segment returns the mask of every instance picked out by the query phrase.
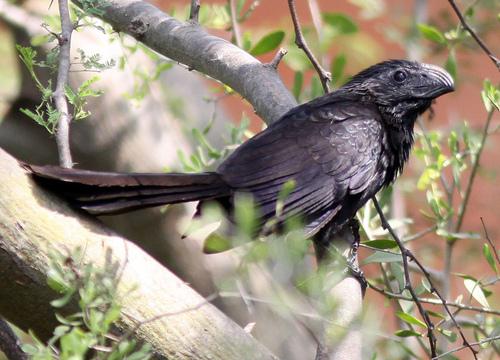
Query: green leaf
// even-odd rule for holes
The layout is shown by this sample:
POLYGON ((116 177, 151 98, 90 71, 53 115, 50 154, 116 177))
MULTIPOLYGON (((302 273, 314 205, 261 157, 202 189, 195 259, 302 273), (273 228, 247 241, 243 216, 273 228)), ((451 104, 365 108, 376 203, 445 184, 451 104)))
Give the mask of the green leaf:
POLYGON ((401 337, 411 337, 415 336, 419 337, 423 335, 413 330, 405 329, 403 330, 399 330, 394 333, 396 336, 401 337))
POLYGON ((253 198, 251 194, 245 193, 237 193, 235 197, 235 220, 238 226, 242 233, 251 238, 255 235, 255 231, 257 228, 257 209, 253 198))
POLYGON ((217 233, 211 233, 205 240, 203 246, 203 252, 207 254, 214 254, 230 250, 233 246, 231 241, 228 237, 224 237, 217 233))
POLYGON ((338 33, 343 34, 352 34, 357 32, 358 28, 354 21, 348 16, 344 14, 340 13, 323 13, 323 19, 325 23, 335 29, 338 33))
POLYGON ((429 310, 427 310, 427 313, 431 316, 439 318, 443 320, 447 319, 446 318, 445 315, 444 315, 440 313, 429 310))
POLYGON ((55 307, 56 308, 60 308, 68 304, 71 299, 73 295, 73 292, 68 292, 62 297, 54 300, 50 302, 51 306, 55 307))
POLYGON ((397 316, 406 323, 419 326, 423 328, 427 328, 427 325, 422 321, 418 319, 412 315, 404 312, 399 311, 397 312, 396 313, 396 317, 397 316))
POLYGON ((484 242, 483 247, 483 254, 488 263, 495 273, 498 274, 498 268, 491 250, 488 244, 484 242))
POLYGON ((295 98, 296 98, 298 101, 300 96, 303 84, 303 73, 299 71, 296 71, 295 73, 293 86, 292 88, 292 92, 295 98))
POLYGON ((483 89, 481 92, 481 96, 485 107, 487 112, 491 112, 494 106, 500 112, 500 89, 496 87, 492 84, 490 80, 486 79, 483 84, 483 89))
POLYGON ((332 81, 334 84, 338 84, 340 81, 343 74, 344 70, 347 60, 345 54, 339 54, 333 59, 331 67, 332 81))
POLYGON ((295 46, 288 47, 288 53, 283 59, 284 61, 292 70, 304 72, 312 67, 311 63, 305 54, 302 50, 295 46))
POLYGON ((364 242, 362 243, 365 245, 373 248, 382 249, 389 249, 397 247, 397 243, 393 240, 387 239, 381 239, 377 240, 372 240, 364 242))
POLYGON ((455 342, 457 339, 457 334, 452 331, 446 329, 438 328, 437 329, 438 331, 445 336, 446 339, 451 342, 455 342))
POLYGON ((419 24, 417 25, 418 29, 423 36, 424 37, 429 40, 437 43, 442 44, 446 43, 446 40, 443 34, 435 27, 430 25, 424 24, 419 24))
POLYGON ((474 299, 484 307, 488 308, 490 307, 488 302, 482 289, 478 281, 469 278, 465 278, 464 281, 464 285, 466 289, 467 289, 474 299))
POLYGON ((250 54, 256 56, 264 54, 271 51, 275 49, 280 45, 283 40, 285 35, 284 31, 281 30, 270 33, 257 42, 257 44, 250 50, 250 54))
POLYGON ((445 69, 448 71, 454 80, 455 82, 457 79, 457 63, 455 51, 454 49, 451 49, 447 59, 444 65, 445 69))
POLYGON ((402 258, 400 254, 395 254, 377 251, 375 253, 369 256, 361 262, 364 264, 374 263, 378 263, 387 262, 385 263, 394 262, 402 262, 402 258))

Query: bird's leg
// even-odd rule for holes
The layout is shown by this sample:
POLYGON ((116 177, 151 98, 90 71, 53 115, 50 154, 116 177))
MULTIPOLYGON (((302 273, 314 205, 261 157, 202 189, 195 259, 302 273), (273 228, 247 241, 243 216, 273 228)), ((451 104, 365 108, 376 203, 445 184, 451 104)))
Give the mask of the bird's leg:
POLYGON ((360 240, 359 230, 360 226, 358 220, 352 217, 348 222, 347 226, 348 226, 351 232, 353 237, 353 241, 347 259, 347 270, 353 277, 357 279, 361 286, 363 295, 364 295, 368 284, 363 272, 360 268, 357 263, 357 253, 359 248, 360 240))
POLYGON ((353 276, 360 283, 363 294, 364 295, 368 283, 362 271, 357 264, 357 252, 359 248, 360 239, 359 232, 359 223, 354 217, 339 227, 333 223, 327 225, 316 234, 313 241, 318 262, 323 262, 328 258, 332 258, 343 259, 344 272, 353 276))

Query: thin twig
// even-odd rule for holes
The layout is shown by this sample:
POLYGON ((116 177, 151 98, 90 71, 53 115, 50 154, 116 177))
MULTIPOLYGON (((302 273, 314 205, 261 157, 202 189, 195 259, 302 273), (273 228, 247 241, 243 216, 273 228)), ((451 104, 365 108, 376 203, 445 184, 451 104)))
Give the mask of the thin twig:
POLYGON ((0 351, 2 351, 8 359, 15 360, 24 360, 28 358, 26 353, 24 353, 20 346, 21 344, 18 338, 9 325, 4 319, 0 318, 0 351))
POLYGON ((500 265, 500 260, 496 247, 494 243, 490 238, 485 225, 484 221, 482 217, 480 217, 480 220, 482 224, 486 239, 492 248, 495 258, 498 264, 500 265))
POLYGON ((306 55, 309 59, 316 70, 318 74, 323 88, 325 93, 327 93, 330 91, 328 83, 331 81, 331 74, 322 68, 322 67, 309 48, 306 42, 301 29, 296 9, 295 0, 288 0, 288 3, 294 27, 295 35, 295 42, 298 47, 304 51, 306 55))
POLYGON ((382 226, 388 230, 400 249, 402 256, 405 279, 405 288, 408 289, 415 303, 427 326, 427 331, 431 348, 431 353, 433 358, 437 357, 436 350, 436 339, 433 333, 433 325, 419 298, 417 296, 410 282, 408 263, 408 257, 421 269, 423 274, 431 286, 431 292, 435 294, 440 299, 441 303, 458 331, 462 339, 465 346, 469 347, 475 359, 477 359, 477 352, 470 344, 466 338, 459 323, 456 320, 449 308, 445 299, 441 295, 437 288, 433 286, 432 280, 430 275, 426 269, 414 255, 401 241, 386 219, 384 214, 378 203, 377 199, 373 196, 372 200, 381 220, 382 226))
POLYGON ((234 41, 237 46, 241 48, 242 46, 242 39, 238 21, 238 15, 237 13, 235 0, 228 0, 229 4, 231 21, 231 27, 234 41))
POLYGON ((465 30, 467 30, 470 34, 475 40, 496 66, 500 72, 500 61, 479 37, 471 27, 469 26, 460 10, 456 4, 454 0, 447 0, 453 9, 460 21, 465 30))
POLYGON ((277 69, 279 65, 279 64, 283 58, 288 52, 286 49, 282 48, 280 48, 278 52, 275 55, 273 59, 268 65, 275 69, 277 69))
MULTIPOLYGON (((444 303, 448 306, 467 311, 472 311, 480 313, 490 314, 500 316, 500 310, 496 310, 482 307, 478 307, 452 302, 447 301, 444 303)), ((369 281, 369 287, 383 295, 387 296, 388 298, 392 298, 400 300, 412 301, 413 299, 404 295, 392 292, 379 287, 378 287, 369 281)), ((442 303, 439 299, 426 298, 419 298, 419 302, 437 305, 441 305, 442 303)))
POLYGON ((189 20, 194 23, 198 23, 199 17, 200 4, 200 0, 191 0, 191 4, 190 11, 189 20))
POLYGON ((419 299, 412 285, 410 275, 408 263, 408 258, 413 259, 412 254, 410 250, 406 248, 390 225, 386 219, 384 214, 378 203, 377 199, 373 196, 372 200, 381 220, 382 227, 388 231, 396 242, 401 252, 403 264, 405 283, 404 288, 408 290, 422 317, 427 327, 427 334, 429 341, 431 356, 434 357, 437 355, 436 348, 436 338, 433 333, 434 325, 419 299))
POLYGON ((246 21, 255 10, 260 4, 260 0, 254 0, 250 5, 248 8, 248 10, 241 15, 238 19, 238 22, 242 22, 246 21))
POLYGON ((461 228, 471 193, 475 177, 479 168, 479 162, 488 134, 490 124, 495 110, 491 110, 488 114, 486 122, 483 131, 481 139, 480 144, 476 153, 472 157, 472 167, 471 171, 465 192, 464 198, 459 209, 457 221, 455 228, 455 232, 459 232, 461 228))
POLYGON ((495 341, 500 339, 500 334, 496 336, 492 337, 480 340, 481 341, 474 342, 467 344, 465 344, 461 346, 441 354, 437 356, 432 358, 432 360, 435 360, 441 358, 445 356, 459 351, 471 346, 475 346, 490 342, 495 341))
POLYGON ((409 235, 403 238, 402 241, 405 243, 416 240, 428 234, 433 232, 437 229, 437 225, 433 225, 421 231, 411 235, 409 235))
POLYGON ((68 78, 70 62, 71 37, 73 30, 73 25, 70 18, 68 4, 67 0, 59 0, 59 10, 61 21, 61 32, 58 37, 59 45, 59 55, 58 70, 56 88, 53 94, 53 98, 57 109, 60 115, 58 123, 56 138, 59 156, 59 162, 62 167, 72 168, 73 164, 70 150, 69 137, 69 131, 71 119, 67 99, 65 95, 65 89, 68 84, 68 78))

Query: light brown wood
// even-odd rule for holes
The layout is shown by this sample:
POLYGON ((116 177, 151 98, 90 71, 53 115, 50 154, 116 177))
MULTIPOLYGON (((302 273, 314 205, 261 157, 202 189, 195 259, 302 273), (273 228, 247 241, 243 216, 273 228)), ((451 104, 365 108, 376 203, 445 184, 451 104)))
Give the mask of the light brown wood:
POLYGON ((80 247, 84 254, 83 262, 91 262, 100 268, 112 263, 124 269, 118 288, 118 296, 123 308, 119 327, 126 331, 134 328, 137 323, 161 314, 171 314, 141 326, 135 335, 138 339, 152 344, 158 357, 181 359, 275 359, 272 354, 237 325, 178 278, 134 244, 108 230, 95 219, 71 209, 62 200, 38 187, 15 159, 0 149, 0 314, 24 330, 31 329, 43 339, 48 339, 55 324, 53 311, 48 302, 56 296, 46 285, 46 273, 50 250, 64 252, 80 247), (137 288, 131 293, 127 292, 133 287, 137 288))

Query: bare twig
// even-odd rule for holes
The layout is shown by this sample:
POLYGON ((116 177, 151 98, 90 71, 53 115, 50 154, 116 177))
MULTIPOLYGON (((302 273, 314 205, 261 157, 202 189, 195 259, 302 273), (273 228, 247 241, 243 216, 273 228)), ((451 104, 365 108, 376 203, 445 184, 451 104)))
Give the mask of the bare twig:
POLYGON ((433 232, 437 229, 437 225, 433 225, 423 230, 411 235, 409 235, 403 238, 402 241, 405 243, 416 240, 428 234, 433 232))
POLYGON ((432 360, 441 359, 439 358, 445 357, 445 356, 459 351, 471 346, 475 346, 490 342, 495 341, 500 339, 500 334, 496 336, 492 337, 480 340, 481 341, 474 342, 467 344, 465 344, 461 346, 441 354, 438 356, 432 358, 432 360))
POLYGON ((237 12, 235 0, 228 0, 229 4, 231 21, 231 28, 233 36, 234 41, 237 46, 241 48, 242 46, 242 40, 241 33, 238 21, 239 21, 237 12))
POLYGON ((4 319, 0 318, 0 350, 6 355, 7 359, 16 360, 24 360, 28 358, 21 348, 19 340, 9 325, 4 319))
POLYGON ((442 305, 446 311, 459 333, 465 346, 469 347, 475 359, 477 359, 477 351, 470 345, 463 332, 461 327, 450 310, 445 299, 441 295, 437 288, 433 286, 431 277, 424 266, 420 262, 408 248, 406 248, 388 222, 379 205, 377 200, 374 196, 372 200, 381 220, 383 228, 387 229, 400 248, 402 256, 405 279, 405 288, 410 292, 411 296, 424 320, 427 326, 427 332, 431 349, 431 353, 433 358, 437 357, 436 350, 436 339, 433 333, 433 325, 426 310, 424 309, 420 300, 417 296, 413 288, 409 274, 408 262, 408 258, 415 262, 416 265, 421 269, 423 274, 431 286, 431 292, 435 294, 440 300, 442 305))
POLYGON ((68 103, 65 94, 65 89, 68 84, 68 76, 70 65, 70 59, 71 37, 73 29, 73 25, 70 18, 67 0, 59 0, 59 10, 61 21, 61 33, 58 37, 59 45, 59 55, 58 72, 56 86, 53 96, 56 107, 60 115, 58 123, 56 138, 59 156, 60 165, 64 167, 71 168, 73 165, 70 149, 69 138, 69 130, 71 119, 71 115, 69 114, 68 103))
POLYGON ((243 22, 247 20, 253 12, 254 12, 258 5, 260 5, 260 0, 254 0, 250 5, 247 10, 247 11, 242 14, 238 19, 239 22, 243 22))
POLYGON ((456 4, 454 0, 447 0, 453 9, 460 21, 465 30, 467 30, 469 33, 475 40, 482 49, 488 56, 495 65, 500 72, 500 61, 479 37, 471 27, 469 26, 460 10, 456 4))
POLYGON ((495 110, 491 110, 488 114, 485 125, 483 129, 482 135, 481 139, 480 144, 476 153, 472 155, 472 162, 471 171, 465 192, 465 194, 458 212, 458 216, 455 228, 455 232, 459 232, 461 228, 471 193, 473 184, 479 167, 479 162, 488 134, 490 124, 495 110))
POLYGON ((378 203, 377 199, 373 196, 372 200, 381 220, 382 227, 388 231, 396 242, 401 252, 403 264, 405 283, 404 288, 408 290, 422 317, 426 325, 430 348, 432 357, 437 356, 436 347, 436 338, 433 332, 434 326, 427 312, 422 305, 412 285, 410 275, 408 263, 408 258, 412 259, 414 258, 410 250, 406 248, 390 225, 386 219, 384 214, 378 203))
MULTIPOLYGON (((452 302, 446 301, 445 303, 447 306, 456 308, 462 310, 495 315, 500 316, 500 310, 490 309, 491 308, 478 307, 462 304, 456 302, 452 302)), ((413 299, 409 297, 383 289, 370 282, 369 283, 369 287, 374 290, 387 297, 400 300, 412 301, 413 299)), ((442 304, 441 300, 429 298, 419 298, 420 302, 429 304, 440 305, 442 304)))
POLYGON ((482 217, 480 217, 480 220, 482 224, 486 239, 492 248, 495 258, 498 264, 500 265, 500 259, 498 253, 498 252, 494 243, 490 238, 485 225, 484 221, 482 217))
POLYGON ((295 0, 288 0, 288 3, 294 27, 295 35, 295 42, 298 47, 303 50, 309 59, 316 70, 319 76, 325 93, 328 93, 330 91, 328 83, 331 81, 331 74, 322 68, 322 67, 314 55, 309 48, 306 42, 301 29, 296 9, 295 0))
POLYGON ((191 22, 198 23, 199 14, 200 6, 200 0, 191 0, 191 5, 189 19, 191 22))
POLYGON ((280 48, 278 52, 275 55, 273 59, 268 65, 275 69, 277 69, 282 59, 288 52, 286 49, 282 48, 280 48))

